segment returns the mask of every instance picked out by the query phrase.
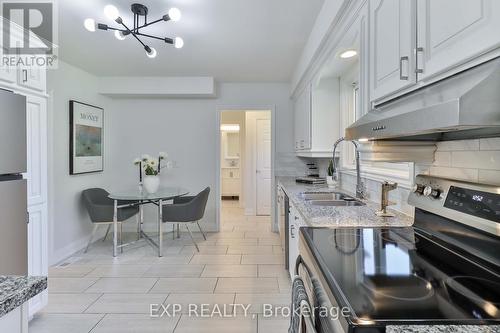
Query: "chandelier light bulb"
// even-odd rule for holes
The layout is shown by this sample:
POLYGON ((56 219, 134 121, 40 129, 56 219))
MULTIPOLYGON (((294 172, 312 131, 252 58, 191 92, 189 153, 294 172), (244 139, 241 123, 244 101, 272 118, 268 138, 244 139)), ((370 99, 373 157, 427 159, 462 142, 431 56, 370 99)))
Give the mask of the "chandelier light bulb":
POLYGON ((152 59, 155 58, 156 58, 157 54, 157 53, 156 49, 151 47, 150 50, 150 52, 146 52, 147 56, 152 59))
POLYGON ((181 11, 177 8, 171 8, 168 13, 169 18, 173 21, 176 22, 180 20, 182 15, 181 16, 181 11))
POLYGON ((119 12, 117 8, 115 6, 111 5, 107 5, 104 9, 104 12, 107 18, 114 21, 115 20, 119 17, 119 12))
POLYGON ((116 30, 114 34, 115 34, 115 37, 119 40, 125 40, 126 38, 121 31, 117 30, 116 30))
POLYGON ((95 32, 96 30, 96 24, 94 19, 89 18, 84 20, 84 26, 87 30, 91 32, 95 32))
POLYGON ((184 42, 182 38, 178 37, 176 37, 174 43, 175 48, 178 48, 179 49, 183 47, 184 46, 184 42))

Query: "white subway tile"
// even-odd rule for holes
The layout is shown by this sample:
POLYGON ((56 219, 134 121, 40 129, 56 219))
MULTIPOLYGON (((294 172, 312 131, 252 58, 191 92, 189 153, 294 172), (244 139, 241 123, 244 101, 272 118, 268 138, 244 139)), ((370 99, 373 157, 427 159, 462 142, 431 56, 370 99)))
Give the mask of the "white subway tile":
POLYGON ((457 168, 472 168, 492 170, 500 170, 500 151, 466 151, 462 152, 456 151, 458 152, 452 152, 452 167, 457 168))
POLYGON ((451 165, 451 152, 436 152, 435 155, 435 160, 433 164, 433 166, 437 166, 450 167, 451 165))
POLYGON ((492 170, 479 170, 479 182, 487 184, 496 185, 500 185, 500 171, 492 170))
POLYGON ((478 170, 476 169, 459 168, 441 167, 430 167, 430 175, 440 177, 465 180, 469 181, 478 182, 478 170))
POLYGON ((438 142, 437 147, 438 147, 437 151, 462 151, 479 150, 480 145, 478 139, 476 140, 466 140, 448 141, 438 142))
POLYGON ((500 150, 500 138, 489 138, 487 139, 480 139, 480 150, 500 150))

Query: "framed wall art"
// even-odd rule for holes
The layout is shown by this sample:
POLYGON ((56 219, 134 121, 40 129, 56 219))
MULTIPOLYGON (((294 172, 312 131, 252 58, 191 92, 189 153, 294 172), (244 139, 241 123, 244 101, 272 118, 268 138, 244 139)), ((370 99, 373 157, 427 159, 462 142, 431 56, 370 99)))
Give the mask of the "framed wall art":
POLYGON ((102 172, 104 163, 103 153, 104 143, 104 111, 102 108, 71 100, 70 103, 70 174, 72 175, 96 172, 102 172))

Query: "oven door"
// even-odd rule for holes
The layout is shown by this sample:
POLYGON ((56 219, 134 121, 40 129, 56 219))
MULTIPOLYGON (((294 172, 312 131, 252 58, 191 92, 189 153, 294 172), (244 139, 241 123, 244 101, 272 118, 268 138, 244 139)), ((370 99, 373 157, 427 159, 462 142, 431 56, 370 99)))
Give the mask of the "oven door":
POLYGON ((301 234, 299 242, 299 255, 295 269, 295 273, 301 277, 304 283, 309 302, 313 310, 313 324, 314 328, 317 333, 345 333, 349 332, 348 322, 341 316, 341 309, 338 305, 322 274, 301 234))

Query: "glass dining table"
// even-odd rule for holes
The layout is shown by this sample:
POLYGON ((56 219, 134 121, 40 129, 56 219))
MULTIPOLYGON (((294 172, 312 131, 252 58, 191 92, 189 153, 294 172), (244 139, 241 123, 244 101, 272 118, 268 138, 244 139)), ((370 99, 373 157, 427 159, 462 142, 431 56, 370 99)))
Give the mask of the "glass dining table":
POLYGON ((146 192, 141 186, 112 192, 107 196, 114 201, 113 222, 113 257, 117 257, 119 248, 122 250, 126 246, 136 242, 118 245, 118 210, 129 207, 139 206, 140 220, 138 226, 139 241, 142 238, 146 239, 148 243, 157 248, 159 257, 162 257, 163 233, 162 208, 166 201, 187 195, 189 191, 180 187, 160 187, 158 191, 152 194, 146 192), (158 217, 157 222, 158 239, 157 242, 154 240, 141 229, 144 222, 144 215, 143 206, 149 204, 157 206, 158 217), (125 201, 128 203, 120 203, 120 201, 125 201))

